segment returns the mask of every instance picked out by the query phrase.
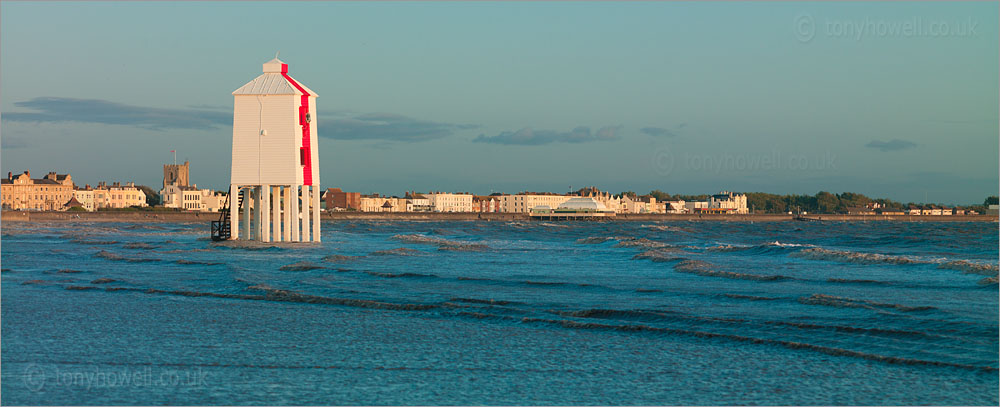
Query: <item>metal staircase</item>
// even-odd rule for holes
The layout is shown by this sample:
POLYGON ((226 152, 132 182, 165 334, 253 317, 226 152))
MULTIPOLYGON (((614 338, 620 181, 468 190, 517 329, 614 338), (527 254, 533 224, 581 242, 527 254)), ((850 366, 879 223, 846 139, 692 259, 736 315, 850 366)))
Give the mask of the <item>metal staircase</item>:
MULTIPOLYGON (((230 210, 230 201, 231 193, 227 196, 223 207, 220 211, 220 216, 219 220, 211 222, 211 237, 213 241, 218 241, 229 240, 231 237, 230 210)), ((237 210, 242 207, 244 199, 244 192, 241 190, 238 197, 238 201, 236 206, 237 210)))

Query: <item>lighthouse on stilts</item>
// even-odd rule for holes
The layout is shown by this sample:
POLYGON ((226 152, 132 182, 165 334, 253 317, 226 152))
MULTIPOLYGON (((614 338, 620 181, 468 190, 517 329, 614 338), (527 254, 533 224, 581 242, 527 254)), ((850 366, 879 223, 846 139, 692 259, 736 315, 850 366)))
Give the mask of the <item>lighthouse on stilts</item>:
POLYGON ((263 64, 263 74, 233 92, 234 102, 232 165, 229 209, 224 211, 220 220, 213 223, 213 240, 254 240, 264 242, 320 242, 320 189, 316 111, 317 94, 288 75, 288 65, 276 58, 263 64))

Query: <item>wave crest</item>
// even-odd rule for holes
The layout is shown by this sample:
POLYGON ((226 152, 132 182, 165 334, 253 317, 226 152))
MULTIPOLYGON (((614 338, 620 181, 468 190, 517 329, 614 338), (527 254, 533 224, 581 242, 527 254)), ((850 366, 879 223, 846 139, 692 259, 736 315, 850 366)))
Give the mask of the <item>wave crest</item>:
POLYGON ((849 308, 859 308, 875 310, 882 309, 892 309, 900 311, 910 312, 934 310, 937 308, 930 306, 912 306, 890 303, 882 303, 866 300, 862 300, 822 294, 814 294, 809 297, 799 297, 798 302, 809 305, 818 305, 849 308))
POLYGON ((439 250, 458 251, 481 251, 489 249, 487 245, 480 243, 467 242, 447 239, 438 237, 415 234, 398 234, 391 237, 391 239, 412 243, 434 245, 438 246, 439 250))
POLYGON ((740 273, 725 271, 715 270, 713 265, 704 261, 694 260, 684 260, 674 266, 675 271, 713 277, 720 277, 734 279, 760 281, 781 281, 794 279, 791 277, 780 275, 771 275, 765 276, 761 275, 740 273))
POLYGON ((635 255, 631 258, 637 260, 644 259, 648 259, 654 262, 668 262, 685 260, 684 258, 676 256, 676 250, 666 249, 660 248, 662 249, 649 250, 635 255))

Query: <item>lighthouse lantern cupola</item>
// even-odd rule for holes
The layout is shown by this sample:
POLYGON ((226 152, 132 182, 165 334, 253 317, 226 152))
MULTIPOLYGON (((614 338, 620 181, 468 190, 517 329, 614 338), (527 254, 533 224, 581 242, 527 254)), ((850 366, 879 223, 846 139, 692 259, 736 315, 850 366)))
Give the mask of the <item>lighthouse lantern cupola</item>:
POLYGON ((234 92, 233 140, 229 221, 229 239, 242 239, 269 242, 289 241, 294 242, 320 241, 320 216, 319 163, 317 138, 316 102, 317 94, 288 75, 288 65, 275 58, 263 64, 263 73, 234 92))

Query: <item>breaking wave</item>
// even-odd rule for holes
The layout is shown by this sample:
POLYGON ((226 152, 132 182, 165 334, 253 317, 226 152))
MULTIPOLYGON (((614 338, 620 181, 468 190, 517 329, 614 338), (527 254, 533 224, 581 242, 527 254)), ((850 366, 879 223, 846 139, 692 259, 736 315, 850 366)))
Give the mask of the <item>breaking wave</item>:
POLYGON ((894 285, 894 283, 883 281, 878 280, 860 279, 846 279, 834 278, 830 278, 825 281, 835 283, 855 284, 878 285, 894 285))
POLYGON ((151 244, 142 242, 134 242, 132 243, 128 243, 123 246, 124 248, 129 249, 144 249, 148 250, 155 249, 158 247, 151 244))
POLYGON ((485 320, 507 321, 523 323, 543 324, 573 329, 602 330, 629 332, 645 332, 661 334, 670 334, 709 339, 726 339, 741 342, 781 346, 792 349, 803 350, 809 350, 835 356, 851 357, 882 362, 891 364, 912 365, 943 366, 989 372, 997 372, 997 368, 990 366, 978 366, 966 364, 917 359, 907 358, 855 351, 846 349, 784 340, 759 338, 732 334, 727 334, 635 324, 617 325, 556 319, 533 318, 531 317, 519 318, 508 316, 470 312, 459 312, 458 315, 485 320))
MULTIPOLYGON (((370 300, 318 296, 298 293, 293 291, 277 289, 264 285, 255 286, 255 290, 264 292, 264 295, 254 294, 239 294, 204 292, 180 290, 165 290, 150 288, 110 287, 103 289, 108 292, 124 291, 129 292, 136 292, 148 294, 171 295, 194 297, 206 297, 230 299, 268 301, 334 305, 374 309, 409 311, 420 311, 438 308, 441 306, 433 304, 392 303, 370 300)), ((89 287, 96 290, 98 287, 89 287)))
POLYGON ((659 249, 649 250, 635 255, 631 258, 637 260, 644 259, 648 259, 654 262, 668 262, 685 260, 684 258, 675 256, 676 250, 666 249, 659 249))
POLYGON ((113 253, 102 250, 95 254, 95 257, 103 258, 108 260, 119 261, 123 261, 135 263, 150 262, 155 262, 160 261, 160 259, 150 258, 132 257, 128 257, 113 253))
POLYGON ((872 253, 832 250, 817 247, 813 247, 789 254, 796 257, 814 260, 821 260, 865 264, 878 264, 882 263, 902 265, 909 264, 929 264, 929 262, 904 256, 895 256, 872 253))
POLYGON ((539 222, 538 225, 541 226, 551 227, 562 228, 567 228, 571 227, 569 225, 559 224, 547 222, 539 222))
POLYGON ((799 297, 798 302, 809 305, 818 305, 849 308, 860 308, 876 310, 879 309, 890 309, 907 312, 935 310, 935 307, 927 306, 908 306, 899 304, 887 303, 883 303, 822 294, 814 294, 809 297, 799 297))
MULTIPOLYGON (((832 261, 848 263, 867 264, 919 265, 937 264, 937 268, 962 271, 967 274, 976 274, 994 277, 998 275, 998 266, 994 264, 978 263, 966 260, 955 260, 951 261, 923 259, 905 256, 888 255, 873 253, 833 250, 814 247, 789 254, 790 256, 808 259, 832 261)), ((829 282, 847 282, 845 281, 836 281, 832 278, 829 282)), ((862 282, 866 280, 858 280, 852 282, 862 282)), ((882 282, 886 284, 892 283, 882 282)), ((877 283, 872 281, 868 282, 877 283)))
POLYGON ((663 225, 649 224, 644 224, 639 227, 647 228, 651 230, 662 231, 677 232, 694 233, 691 229, 679 227, 663 225))
POLYGON ((659 311, 633 310, 597 309, 588 309, 577 311, 550 311, 555 314, 566 317, 588 318, 607 319, 617 319, 640 320, 651 321, 677 318, 671 313, 659 311))
POLYGON ((732 294, 725 293, 721 295, 729 298, 740 299, 745 299, 753 301, 766 301, 779 300, 780 298, 771 297, 757 296, 748 295, 732 294))
POLYGON ((111 241, 92 240, 82 239, 74 239, 69 242, 73 243, 85 245, 113 245, 121 242, 111 240, 111 241))
POLYGON ((627 247, 650 248, 648 249, 675 247, 675 246, 666 243, 655 241, 645 238, 623 237, 615 238, 619 242, 613 247, 623 248, 627 247))
MULTIPOLYGON (((249 240, 226 240, 212 243, 210 244, 214 247, 218 247, 241 250, 256 251, 279 251, 285 249, 276 244, 249 240)), ((306 243, 288 243, 299 245, 300 247, 313 246, 306 243)))
POLYGON ((934 338, 939 337, 925 332, 902 330, 875 328, 869 328, 834 325, 824 325, 794 322, 778 321, 767 321, 763 324, 795 327, 800 329, 821 330, 829 330, 842 332, 868 334, 874 334, 888 336, 927 337, 934 338))
POLYGON ((434 277, 438 276, 431 274, 425 274, 408 272, 398 273, 375 272, 371 271, 365 271, 366 274, 378 277, 391 278, 417 278, 434 277))
POLYGON ((780 275, 759 275, 715 270, 713 265, 704 261, 694 260, 684 260, 674 266, 674 270, 683 273, 687 273, 713 277, 719 277, 742 280, 765 281, 781 281, 794 279, 791 277, 780 275))
POLYGON ((353 261, 361 258, 364 256, 358 256, 336 255, 329 255, 322 258, 323 261, 328 262, 344 262, 353 261))
POLYGON ((489 249, 489 246, 481 243, 476 243, 445 239, 438 237, 415 234, 399 234, 392 236, 392 239, 411 243, 435 245, 441 250, 464 251, 480 251, 489 249))
POLYGON ((317 264, 305 261, 295 263, 286 265, 279 267, 279 270, 284 271, 306 271, 326 268, 317 264))
POLYGON ((581 244, 599 244, 611 240, 615 239, 611 237, 588 237, 586 238, 577 239, 576 243, 581 244))
POLYGON ((412 249, 404 248, 395 248, 397 249, 381 250, 376 251, 369 254, 371 256, 415 256, 424 255, 425 253, 421 251, 412 249))
POLYGON ((968 274, 977 274, 996 277, 998 274, 998 265, 974 263, 966 260, 958 260, 956 261, 950 261, 939 265, 938 268, 943 269, 949 269, 962 271, 968 274))
POLYGON ((226 263, 218 262, 197 261, 191 260, 181 259, 176 261, 177 264, 188 265, 202 265, 206 266, 217 265, 225 264, 226 263))
POLYGON ((460 302, 477 304, 494 305, 507 305, 522 304, 522 303, 510 301, 498 300, 492 300, 494 299, 487 300, 468 298, 463 298, 459 297, 449 299, 449 301, 456 302, 460 302))
POLYGON ((776 253, 778 254, 791 252, 799 250, 804 247, 814 247, 810 245, 786 243, 775 241, 756 245, 736 245, 728 244, 713 246, 705 248, 705 251, 712 252, 748 252, 756 254, 767 254, 776 253))

